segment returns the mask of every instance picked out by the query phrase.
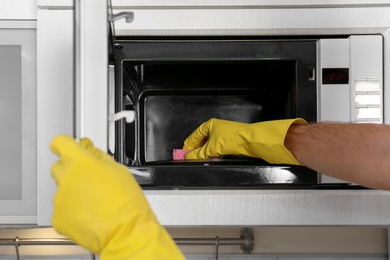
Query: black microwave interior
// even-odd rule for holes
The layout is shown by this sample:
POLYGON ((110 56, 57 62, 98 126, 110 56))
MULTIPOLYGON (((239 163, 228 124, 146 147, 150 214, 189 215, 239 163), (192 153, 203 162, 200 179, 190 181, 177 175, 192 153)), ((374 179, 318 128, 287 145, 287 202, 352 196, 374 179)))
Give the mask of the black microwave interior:
POLYGON ((317 113, 315 68, 316 62, 316 41, 167 41, 130 40, 120 42, 115 46, 116 82, 115 92, 116 100, 116 111, 134 110, 136 115, 134 122, 129 124, 122 121, 116 123, 115 159, 127 166, 143 188, 194 188, 198 189, 245 188, 299 187, 317 184, 317 173, 303 166, 281 165, 271 165, 260 159, 232 155, 218 159, 173 161, 172 156, 173 149, 181 149, 185 138, 202 123, 212 118, 216 118, 250 123, 271 120, 300 117, 315 122, 317 113))

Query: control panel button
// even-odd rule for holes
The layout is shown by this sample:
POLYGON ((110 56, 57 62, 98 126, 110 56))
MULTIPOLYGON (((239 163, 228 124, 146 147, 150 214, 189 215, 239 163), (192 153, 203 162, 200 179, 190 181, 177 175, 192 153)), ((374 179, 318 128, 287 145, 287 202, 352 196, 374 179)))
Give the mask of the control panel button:
POLYGON ((379 84, 371 83, 363 83, 359 82, 361 83, 356 83, 355 87, 355 91, 380 91, 380 86, 379 84))
POLYGON ((357 108, 356 111, 356 117, 357 119, 362 118, 381 118, 381 109, 379 108, 357 108))

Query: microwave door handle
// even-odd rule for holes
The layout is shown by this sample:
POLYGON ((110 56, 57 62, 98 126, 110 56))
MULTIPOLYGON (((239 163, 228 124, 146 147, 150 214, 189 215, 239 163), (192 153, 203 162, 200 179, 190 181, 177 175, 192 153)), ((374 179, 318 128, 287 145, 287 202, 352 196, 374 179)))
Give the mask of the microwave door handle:
POLYGON ((109 115, 109 120, 110 122, 114 122, 119 120, 121 119, 125 119, 126 123, 132 123, 134 121, 135 117, 135 112, 130 110, 128 111, 124 110, 126 111, 121 111, 117 113, 109 115))

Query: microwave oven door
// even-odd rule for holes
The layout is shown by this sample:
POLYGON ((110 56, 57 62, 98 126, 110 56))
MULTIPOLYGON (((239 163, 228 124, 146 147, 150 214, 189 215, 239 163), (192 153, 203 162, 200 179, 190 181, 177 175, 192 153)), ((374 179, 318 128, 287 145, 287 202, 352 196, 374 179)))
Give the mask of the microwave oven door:
POLYGON ((107 53, 108 45, 108 28, 107 19, 108 7, 106 1, 83 0, 75 0, 74 34, 75 50, 74 64, 75 108, 74 137, 77 139, 84 137, 90 138, 98 148, 107 151, 107 117, 103 116, 108 114, 107 103, 107 90, 108 72, 107 74, 108 55, 96 55, 96 53, 107 53))
MULTIPOLYGON (((111 64, 113 56, 112 56, 115 43, 114 31, 112 21, 123 17, 130 21, 132 17, 132 13, 119 13, 115 15, 111 13, 110 4, 105 1, 82 0, 77 0, 75 3, 75 102, 75 124, 74 135, 76 139, 87 137, 91 139, 96 146, 104 151, 115 154, 121 151, 115 151, 115 145, 109 145, 115 142, 116 137, 109 133, 116 133, 115 126, 116 112, 110 99, 115 99, 115 94, 109 90, 114 88, 115 83, 111 76, 115 74, 114 69, 111 64), (95 55, 98 53, 106 53, 106 55, 95 55)), ((316 175, 313 174, 314 180, 309 182, 316 183, 316 175)), ((127 119, 132 116, 127 115, 127 119)))
POLYGON ((75 0, 74 31, 74 40, 75 52, 74 63, 75 109, 74 116, 75 120, 74 137, 77 139, 84 137, 90 138, 96 146, 104 151, 108 152, 108 117, 115 112, 109 109, 108 104, 108 97, 107 86, 110 84, 109 75, 113 70, 111 66, 113 59, 113 49, 115 45, 114 25, 113 22, 118 19, 125 18, 127 22, 131 22, 133 18, 133 13, 129 12, 119 13, 115 15, 112 13, 111 0, 106 1, 86 0, 75 0), (96 53, 107 53, 107 55, 96 55, 96 53))

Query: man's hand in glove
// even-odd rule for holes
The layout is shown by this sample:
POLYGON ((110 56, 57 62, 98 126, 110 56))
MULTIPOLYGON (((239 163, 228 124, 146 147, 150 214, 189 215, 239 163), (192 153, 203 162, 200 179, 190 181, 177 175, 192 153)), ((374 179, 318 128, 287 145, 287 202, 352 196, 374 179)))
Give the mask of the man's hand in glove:
POLYGON ((231 121, 216 119, 211 119, 200 125, 185 141, 182 149, 193 150, 186 154, 186 159, 206 159, 211 157, 229 155, 243 155, 263 159, 269 163, 278 164, 291 164, 298 165, 300 164, 288 150, 284 147, 284 140, 289 127, 294 124, 307 124, 305 120, 299 118, 297 119, 292 119, 269 121, 249 124, 231 121))

